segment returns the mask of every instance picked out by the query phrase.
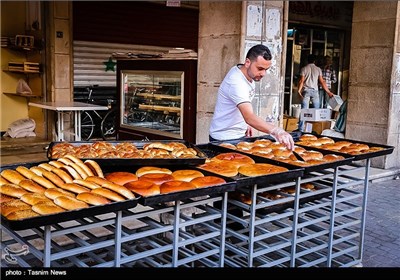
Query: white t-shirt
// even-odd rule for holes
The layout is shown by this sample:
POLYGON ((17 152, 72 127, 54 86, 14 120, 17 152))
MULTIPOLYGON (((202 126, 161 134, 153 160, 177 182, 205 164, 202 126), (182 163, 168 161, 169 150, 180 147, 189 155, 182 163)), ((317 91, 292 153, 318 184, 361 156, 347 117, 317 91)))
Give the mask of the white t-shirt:
POLYGON ((211 137, 218 140, 226 140, 244 137, 247 129, 247 125, 240 111, 237 107, 240 104, 246 102, 251 102, 255 93, 255 81, 249 82, 240 70, 238 66, 233 66, 225 77, 220 86, 218 91, 218 95, 213 117, 211 123, 209 132, 211 137))
POLYGON ((322 70, 313 63, 309 63, 301 69, 300 74, 302 77, 303 75, 305 79, 304 82, 304 88, 310 88, 316 90, 318 90, 318 82, 319 76, 322 76, 322 70))

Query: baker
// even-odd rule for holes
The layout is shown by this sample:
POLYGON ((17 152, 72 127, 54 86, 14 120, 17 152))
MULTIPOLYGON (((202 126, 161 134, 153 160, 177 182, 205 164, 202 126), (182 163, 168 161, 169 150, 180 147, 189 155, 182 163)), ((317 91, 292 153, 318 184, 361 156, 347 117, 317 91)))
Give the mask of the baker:
POLYGON ((251 137, 253 128, 271 135, 279 142, 284 144, 288 149, 293 150, 294 146, 294 142, 292 136, 281 128, 267 122, 253 112, 253 108, 251 102, 255 94, 255 82, 259 81, 265 76, 266 72, 272 65, 271 61, 272 57, 270 50, 265 46, 261 44, 251 47, 247 53, 244 64, 239 64, 231 68, 223 80, 219 88, 217 100, 212 121, 210 126, 209 137, 209 141, 221 141, 239 139, 246 137, 251 137))

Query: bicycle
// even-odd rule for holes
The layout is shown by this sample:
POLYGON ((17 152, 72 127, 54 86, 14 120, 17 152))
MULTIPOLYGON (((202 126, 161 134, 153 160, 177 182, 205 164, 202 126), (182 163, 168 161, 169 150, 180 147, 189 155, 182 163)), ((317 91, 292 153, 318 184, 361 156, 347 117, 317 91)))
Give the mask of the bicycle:
MULTIPOLYGON (((99 127, 100 135, 103 140, 115 139, 116 135, 116 127, 117 107, 113 106, 116 102, 116 100, 107 98, 107 106, 109 107, 109 111, 83 111, 81 114, 81 139, 84 141, 88 141, 93 137, 97 127, 99 127)), ((86 100, 87 103, 98 103, 92 98, 93 88, 88 86, 88 96, 86 100)))

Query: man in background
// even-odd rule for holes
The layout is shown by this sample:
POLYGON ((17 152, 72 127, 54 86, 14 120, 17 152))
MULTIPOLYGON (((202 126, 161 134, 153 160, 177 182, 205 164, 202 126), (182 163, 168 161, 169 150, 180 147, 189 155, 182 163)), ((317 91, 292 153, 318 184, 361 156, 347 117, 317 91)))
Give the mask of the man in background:
MULTIPOLYGON (((328 55, 324 57, 324 63, 321 67, 322 72, 322 76, 329 90, 333 89, 332 88, 332 84, 335 84, 337 81, 337 77, 336 72, 333 68, 332 63, 332 58, 328 55)), ((328 95, 322 87, 320 84, 319 88, 319 92, 320 104, 321 108, 327 108, 329 97, 328 95)))

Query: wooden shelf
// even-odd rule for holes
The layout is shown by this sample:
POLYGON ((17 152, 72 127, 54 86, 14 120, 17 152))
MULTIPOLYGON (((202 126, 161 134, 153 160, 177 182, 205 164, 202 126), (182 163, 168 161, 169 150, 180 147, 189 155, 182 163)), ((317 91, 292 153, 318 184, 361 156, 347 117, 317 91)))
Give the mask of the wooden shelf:
POLYGON ((148 98, 162 99, 179 100, 181 100, 181 96, 176 96, 163 94, 159 94, 143 93, 139 93, 135 95, 148 98))
POLYGON ((145 110, 149 110, 162 111, 167 112, 180 113, 181 111, 181 109, 177 107, 171 107, 165 106, 153 105, 139 104, 139 109, 145 110))
POLYGON ((16 70, 12 70, 6 69, 2 71, 14 73, 31 74, 41 74, 41 72, 39 71, 32 71, 16 70))
POLYGON ((31 98, 38 98, 42 97, 40 95, 30 94, 23 94, 19 93, 3 92, 3 94, 17 96, 31 98))

